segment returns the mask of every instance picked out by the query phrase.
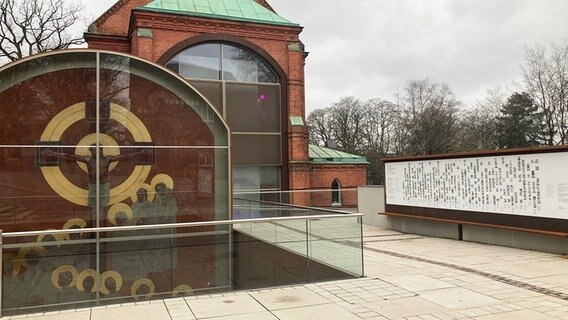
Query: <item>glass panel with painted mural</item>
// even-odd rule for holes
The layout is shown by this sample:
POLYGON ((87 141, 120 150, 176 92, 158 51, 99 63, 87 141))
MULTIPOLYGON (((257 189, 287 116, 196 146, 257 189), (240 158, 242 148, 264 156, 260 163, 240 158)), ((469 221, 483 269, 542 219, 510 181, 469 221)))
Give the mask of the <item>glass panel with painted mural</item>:
POLYGON ((190 292, 192 288, 211 289, 228 286, 228 226, 189 230, 161 229, 137 233, 57 234, 40 237, 10 237, 10 232, 52 229, 79 229, 91 227, 128 226, 229 219, 229 175, 228 130, 209 104, 186 83, 157 67, 133 58, 107 53, 62 52, 57 55, 34 59, 5 68, 0 74, 0 110, 0 181, 0 229, 8 233, 4 239, 4 291, 4 297, 11 296, 4 308, 12 309, 33 307, 48 308, 52 305, 68 305, 100 298, 107 302, 120 297, 134 302, 138 296, 153 298, 154 294, 171 294, 177 291, 190 292), (197 264, 196 255, 212 268, 197 281, 183 278, 180 268, 197 264), (194 241, 181 239, 210 236, 196 254, 186 254, 176 248, 194 241), (159 264, 148 263, 148 255, 133 258, 125 253, 139 251, 141 243, 159 264), (98 53, 100 65, 96 65, 98 53))

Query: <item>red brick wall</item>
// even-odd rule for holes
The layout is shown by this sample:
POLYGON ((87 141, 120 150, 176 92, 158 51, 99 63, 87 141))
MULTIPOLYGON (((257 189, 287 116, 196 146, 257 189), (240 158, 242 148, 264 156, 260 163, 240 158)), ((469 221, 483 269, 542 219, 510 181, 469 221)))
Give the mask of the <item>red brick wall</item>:
MULTIPOLYGON (((340 180, 341 189, 353 189, 357 187, 366 185, 367 165, 324 165, 312 164, 310 168, 310 187, 312 190, 321 189, 331 189, 332 184, 335 179, 340 180)), ((331 190, 323 192, 311 192, 311 206, 332 207, 331 190)), ((341 191, 341 205, 344 207, 357 207, 357 195, 356 191, 341 191)))

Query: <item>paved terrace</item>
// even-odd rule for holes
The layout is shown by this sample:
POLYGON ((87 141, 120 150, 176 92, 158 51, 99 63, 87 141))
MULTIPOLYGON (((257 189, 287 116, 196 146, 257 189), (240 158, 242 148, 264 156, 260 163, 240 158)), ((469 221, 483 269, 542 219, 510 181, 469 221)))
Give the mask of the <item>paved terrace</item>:
POLYGON ((31 318, 37 320, 90 320, 134 319, 139 320, 180 319, 253 320, 286 319, 313 319, 425 320, 446 319, 507 320, 553 320, 568 319, 568 258, 564 256, 493 246, 411 235, 365 226, 365 256, 366 278, 277 288, 182 298, 37 314, 14 316, 10 319, 31 318))

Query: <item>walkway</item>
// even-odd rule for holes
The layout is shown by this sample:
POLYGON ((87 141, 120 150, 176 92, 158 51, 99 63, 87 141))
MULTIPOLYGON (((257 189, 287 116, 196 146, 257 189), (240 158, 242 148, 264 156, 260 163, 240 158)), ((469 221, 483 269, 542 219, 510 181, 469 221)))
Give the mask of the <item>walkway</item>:
MULTIPOLYGON (((366 278, 233 293, 153 301, 50 313, 27 316, 35 320, 111 320, 116 319, 157 320, 162 319, 271 320, 276 319, 345 320, 354 319, 385 320, 429 320, 464 319, 487 320, 557 320, 568 319, 568 257, 551 254, 404 234, 365 226, 365 258, 366 278)), ((20 319, 26 316, 15 316, 10 319, 20 319)))

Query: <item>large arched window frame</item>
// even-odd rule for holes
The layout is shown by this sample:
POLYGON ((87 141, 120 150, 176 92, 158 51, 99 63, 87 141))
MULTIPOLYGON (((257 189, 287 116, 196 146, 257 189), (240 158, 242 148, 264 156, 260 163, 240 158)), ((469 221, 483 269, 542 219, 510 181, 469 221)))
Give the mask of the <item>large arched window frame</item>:
POLYGON ((250 49, 233 42, 221 41, 206 41, 193 44, 174 55, 165 63, 166 67, 179 74, 200 91, 218 111, 228 123, 232 134, 233 156, 233 178, 235 194, 239 197, 239 192, 246 192, 248 198, 255 200, 280 200, 266 195, 280 190, 283 152, 282 119, 282 93, 279 73, 261 55, 250 49), (251 192, 259 190, 258 194, 251 196, 251 192))

